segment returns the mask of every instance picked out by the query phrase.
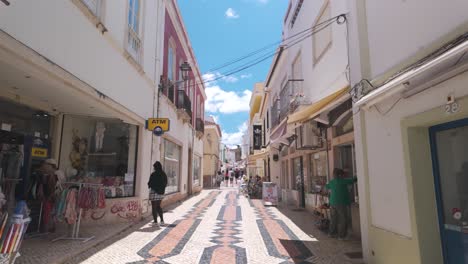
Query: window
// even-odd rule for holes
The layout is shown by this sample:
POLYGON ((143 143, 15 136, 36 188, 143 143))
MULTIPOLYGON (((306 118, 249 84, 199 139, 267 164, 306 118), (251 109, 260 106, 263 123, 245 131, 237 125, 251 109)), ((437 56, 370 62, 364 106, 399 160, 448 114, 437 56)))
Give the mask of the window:
POLYGON ((174 143, 166 139, 162 139, 164 144, 161 144, 162 149, 161 154, 161 161, 163 165, 164 170, 167 175, 168 179, 168 183, 166 189, 166 194, 177 192, 179 191, 180 174, 181 166, 180 159, 181 161, 181 147, 174 143))
MULTIPOLYGON (((299 15, 301 8, 303 4, 304 0, 298 0, 297 3, 295 10, 293 14, 293 16, 291 20, 291 28, 293 27, 299 15)), ((288 12, 289 14, 289 11, 288 12)))
POLYGON ((81 1, 87 8, 95 17, 100 17, 101 7, 101 0, 81 0, 81 1))
POLYGON ((61 149, 60 169, 64 171, 68 181, 82 181, 103 184, 105 191, 106 197, 110 198, 115 197, 131 197, 135 195, 135 180, 138 134, 138 130, 137 126, 128 124, 112 119, 72 116, 66 115, 64 120, 61 149))
POLYGON ((128 24, 129 26, 134 32, 138 33, 139 25, 139 0, 129 0, 129 5, 128 20, 128 24))
MULTIPOLYGON (((316 64, 321 59, 332 43, 332 27, 333 26, 329 25, 325 27, 321 27, 321 30, 317 32, 313 36, 313 49, 314 63, 316 64)), ((325 22, 331 18, 331 10, 329 1, 327 0, 322 8, 318 18, 316 21, 315 25, 325 22)))
POLYGON ((127 46, 127 50, 131 56, 137 63, 141 63, 141 41, 139 37, 139 22, 140 18, 139 14, 140 6, 140 0, 129 0, 128 2, 129 6, 128 11, 128 27, 127 46))
POLYGON ((281 171, 281 188, 286 189, 290 189, 289 178, 289 160, 286 160, 282 162, 281 171))
POLYGON ((328 167, 327 154, 325 150, 320 152, 314 153, 309 155, 309 174, 308 172, 309 178, 309 185, 308 192, 313 193, 317 193, 321 191, 327 182, 328 176, 328 167))
POLYGON ((267 122, 267 128, 268 130, 270 126, 269 121, 269 112, 268 110, 266 114, 267 122))
MULTIPOLYGON (((302 71, 302 65, 301 54, 299 53, 294 61, 292 65, 292 79, 295 80, 299 80, 303 78, 302 71)), ((291 84, 291 93, 292 95, 296 95, 298 93, 302 93, 302 82, 300 81, 292 81, 291 84)))
POLYGON ((172 45, 169 45, 168 50, 168 66, 167 64, 168 70, 168 76, 167 76, 169 81, 173 82, 175 78, 174 77, 174 67, 175 69, 174 60, 174 50, 172 47, 172 45))
POLYGON ((292 160, 292 172, 293 172, 291 176, 292 188, 294 190, 300 190, 300 189, 302 182, 303 172, 303 168, 302 157, 297 157, 292 160))
POLYGON ((195 155, 194 157, 193 170, 193 185, 195 186, 199 186, 200 184, 201 166, 201 157, 195 155))

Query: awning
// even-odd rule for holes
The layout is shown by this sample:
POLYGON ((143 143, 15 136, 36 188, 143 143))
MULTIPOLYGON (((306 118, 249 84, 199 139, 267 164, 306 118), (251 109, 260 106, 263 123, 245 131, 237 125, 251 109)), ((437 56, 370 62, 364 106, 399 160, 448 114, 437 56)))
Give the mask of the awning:
POLYGON ((403 98, 409 97, 444 81, 458 74, 467 70, 468 66, 468 57, 465 55, 468 51, 468 33, 464 34, 453 42, 448 44, 454 46, 445 52, 445 45, 404 70, 398 75, 373 90, 368 94, 359 99, 354 105, 355 107, 372 106, 387 98, 396 94, 400 93, 403 98), (436 57, 432 54, 438 54, 436 57), (460 43, 455 45, 458 41, 460 43))
POLYGON ((284 122, 280 124, 270 136, 270 141, 275 141, 282 137, 282 136, 286 134, 287 128, 287 122, 284 122))
POLYGON ((249 164, 251 161, 255 161, 255 160, 263 158, 269 154, 269 148, 267 148, 267 150, 263 152, 255 154, 250 155, 248 156, 249 164))
POLYGON ((349 86, 345 86, 345 87, 322 99, 293 114, 288 117, 288 124, 302 122, 310 119, 317 115, 328 105, 332 103, 337 100, 348 92, 349 88, 349 86))

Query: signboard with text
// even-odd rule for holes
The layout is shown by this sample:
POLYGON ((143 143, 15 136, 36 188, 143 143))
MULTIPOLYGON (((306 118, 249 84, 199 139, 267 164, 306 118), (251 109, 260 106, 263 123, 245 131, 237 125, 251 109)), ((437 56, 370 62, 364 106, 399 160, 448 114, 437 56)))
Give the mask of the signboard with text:
POLYGON ((43 148, 33 147, 31 151, 33 157, 45 158, 48 157, 48 150, 45 148, 43 148))
POLYGON ((253 149, 256 150, 260 150, 262 146, 262 126, 260 125, 253 125, 253 149))
POLYGON ((154 131, 168 132, 170 129, 170 122, 169 118, 149 118, 146 123, 146 126, 147 130, 155 132, 154 131))

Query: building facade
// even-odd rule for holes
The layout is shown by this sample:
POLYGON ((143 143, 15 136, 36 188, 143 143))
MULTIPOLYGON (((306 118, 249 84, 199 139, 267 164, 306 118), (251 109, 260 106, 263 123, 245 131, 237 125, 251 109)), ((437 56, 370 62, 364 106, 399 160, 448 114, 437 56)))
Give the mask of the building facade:
MULTIPOLYGON (((344 169, 347 178, 356 176, 354 145, 353 120, 351 111, 352 105, 348 92, 349 88, 348 73, 349 75, 346 16, 348 5, 341 1, 299 1, 290 1, 283 23, 283 41, 276 52, 265 83, 269 99, 269 113, 266 117, 266 136, 270 163, 266 162, 272 174, 271 180, 277 183, 281 190, 282 201, 287 204, 313 211, 323 212, 322 205, 328 204, 328 196, 324 195, 325 185, 331 178, 334 168, 344 169)), ((355 236, 360 236, 360 220, 357 187, 353 186, 351 193, 353 203, 351 207, 352 223, 352 231, 355 236)))
POLYGON ((205 127, 204 148, 203 171, 203 187, 207 188, 211 188, 216 186, 216 178, 217 174, 221 169, 222 164, 219 156, 220 152, 220 144, 222 135, 220 127, 215 121, 212 117, 205 117, 205 127))
MULTIPOLYGON (((42 202, 31 195, 29 186, 35 181, 32 174, 41 162, 49 158, 55 159, 68 184, 84 183, 103 186, 107 200, 105 208, 89 210, 82 218, 83 225, 99 222, 132 221, 149 212, 147 183, 152 170, 153 161, 160 160, 161 150, 177 149, 168 143, 171 138, 180 138, 181 157, 188 161, 188 149, 192 149, 194 158, 190 178, 187 168, 180 168, 180 175, 184 174, 176 187, 181 194, 176 198, 201 189, 203 148, 200 138, 203 134, 203 127, 198 120, 203 114, 204 91, 203 86, 196 86, 194 96, 199 103, 192 105, 192 122, 181 125, 181 110, 157 99, 162 77, 167 72, 163 68, 166 59, 165 40, 176 32, 181 40, 177 58, 190 63, 192 70, 190 81, 195 85, 199 83, 199 73, 175 1, 108 1, 102 0, 90 1, 72 0, 68 1, 25 1, 13 2, 9 5, 0 4, 0 104, 2 152, 17 151, 24 160, 19 175, 0 175, 14 182, 16 193, 8 190, 9 207, 14 207, 15 198, 26 199, 33 212, 39 211, 42 202), (171 131, 159 139, 146 129, 146 120, 157 115, 171 117, 171 131), (173 23, 175 30, 171 30, 171 21, 179 21, 173 23), (182 135, 194 135, 185 140, 182 135), (173 134, 178 129, 185 132, 173 134)), ((39 216, 32 212, 32 228, 37 227, 39 216)), ((175 200, 169 196, 168 202, 175 200)))
POLYGON ((467 263, 466 232, 467 225, 466 196, 467 159, 468 77, 467 73, 468 21, 465 11, 468 7, 466 2, 417 1, 403 2, 375 1, 352 1, 348 22, 350 27, 350 60, 357 159, 358 182, 360 193, 363 245, 365 255, 369 263, 467 263))
POLYGON ((158 101, 156 111, 156 116, 162 118, 169 118, 171 125, 170 131, 153 141, 153 161, 160 160, 169 178, 169 183, 167 190, 170 194, 166 201, 170 202, 182 199, 188 195, 201 191, 203 184, 203 164, 204 104, 206 97, 200 72, 179 10, 176 1, 165 1, 164 12, 163 34, 162 43, 163 51, 160 63, 162 70, 159 75, 160 81, 158 101), (184 72, 183 66, 186 61, 192 70, 184 72))

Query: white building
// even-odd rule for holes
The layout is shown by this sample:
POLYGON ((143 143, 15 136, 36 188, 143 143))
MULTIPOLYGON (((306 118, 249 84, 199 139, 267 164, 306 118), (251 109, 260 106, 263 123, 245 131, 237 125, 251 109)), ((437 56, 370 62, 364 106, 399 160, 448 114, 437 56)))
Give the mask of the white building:
MULTIPOLYGON (((265 118, 272 124, 267 125, 266 146, 269 146, 271 180, 280 186, 283 203, 320 212, 320 206, 328 200, 320 194, 331 175, 334 168, 341 168, 345 170, 348 177, 353 177, 357 171, 354 161, 354 141, 348 75, 347 27, 345 14, 349 11, 346 1, 308 1, 294 0, 289 2, 289 6, 283 21, 283 41, 277 51, 265 81, 270 108, 265 118)), ((351 205, 353 235, 360 236, 359 208, 356 198, 351 205)), ((357 196, 357 188, 352 188, 353 196, 357 196)))
POLYGON ((468 1, 450 1, 424 0, 408 1, 352 1, 348 22, 349 28, 351 81, 354 104, 354 115, 362 226, 364 252, 369 263, 467 263, 466 233, 468 218, 466 203, 468 148, 468 72, 468 34, 468 1))
MULTIPOLYGON (((14 176, 21 179, 21 187, 27 194, 29 185, 33 180, 31 174, 42 160, 54 157, 69 181, 83 181, 103 184, 107 198, 106 208, 93 210, 82 222, 86 224, 98 221, 127 221, 135 219, 147 211, 148 188, 147 184, 153 161, 157 160, 159 147, 153 145, 155 152, 151 150, 152 142, 159 142, 145 127, 145 121, 157 113, 158 88, 163 69, 166 14, 171 17, 177 9, 174 1, 107 1, 103 0, 89 1, 74 0, 68 1, 10 1, 10 6, 0 3, 0 116, 2 138, 14 139, 23 152, 25 160, 21 175, 14 176), (116 214, 110 210, 113 205, 123 206, 124 211, 116 214)), ((193 130, 188 125, 182 125, 176 109, 166 107, 161 103, 161 112, 172 120, 172 130, 180 130, 180 134, 169 133, 165 137, 181 138, 186 160, 190 144, 195 157, 202 157, 203 147, 200 140, 202 128, 193 130)), ((197 184, 195 174, 190 178, 186 168, 180 168, 185 175, 179 182, 182 195, 189 193, 187 183, 197 184)), ((192 66, 193 80, 200 77, 194 56, 187 56, 187 60, 192 66)), ((194 162, 193 171, 201 170, 201 163, 194 162)), ((31 207, 40 206, 40 202, 31 198, 31 207)), ((177 34, 187 34, 180 30, 177 34)), ((204 100, 198 99, 201 106, 204 100)), ((201 115, 196 114, 194 120, 201 115)))

